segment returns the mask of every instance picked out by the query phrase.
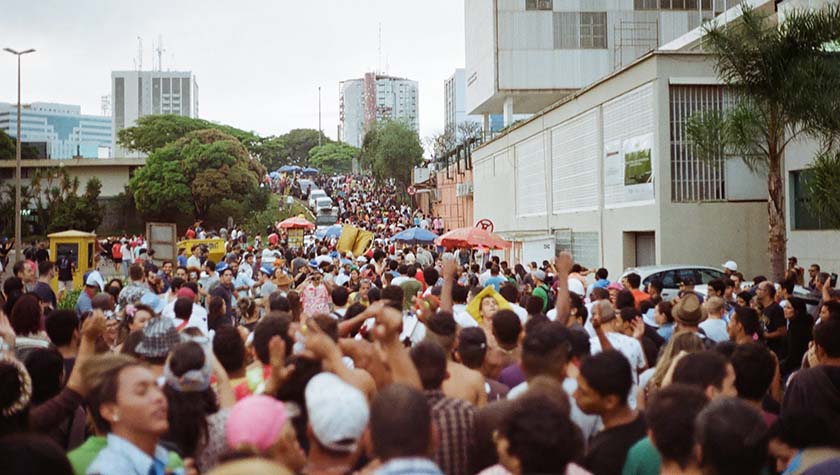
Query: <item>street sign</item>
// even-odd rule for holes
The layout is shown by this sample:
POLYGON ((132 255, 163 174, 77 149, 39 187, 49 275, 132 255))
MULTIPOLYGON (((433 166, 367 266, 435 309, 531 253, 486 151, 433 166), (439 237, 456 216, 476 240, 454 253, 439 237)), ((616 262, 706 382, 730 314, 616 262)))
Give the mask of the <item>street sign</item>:
POLYGON ((494 228, 494 226, 493 222, 489 219, 484 218, 476 222, 475 228, 476 227, 491 232, 493 232, 494 228))
POLYGON ((416 188, 412 186, 407 187, 407 191, 408 195, 412 196, 416 194, 416 188))

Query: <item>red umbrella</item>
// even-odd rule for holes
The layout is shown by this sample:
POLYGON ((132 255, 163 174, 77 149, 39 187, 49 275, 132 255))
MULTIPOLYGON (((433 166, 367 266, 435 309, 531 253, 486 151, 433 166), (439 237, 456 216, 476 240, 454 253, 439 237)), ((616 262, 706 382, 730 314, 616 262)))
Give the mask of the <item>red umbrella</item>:
POLYGON ((287 219, 279 223, 279 227, 283 229, 314 229, 315 225, 311 223, 304 218, 300 216, 295 216, 287 219))
POLYGON ((474 248, 479 246, 491 249, 507 249, 511 247, 511 243, 488 231, 477 227, 464 227, 455 229, 444 234, 435 240, 435 243, 446 248, 474 248))

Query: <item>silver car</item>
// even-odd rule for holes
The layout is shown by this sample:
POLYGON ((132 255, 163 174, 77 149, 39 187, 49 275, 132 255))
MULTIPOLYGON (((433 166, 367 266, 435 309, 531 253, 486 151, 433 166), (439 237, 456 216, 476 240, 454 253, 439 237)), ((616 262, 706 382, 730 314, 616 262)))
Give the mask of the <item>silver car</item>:
POLYGON ((693 265, 657 265, 655 266, 645 266, 629 268, 622 274, 622 278, 630 273, 635 273, 640 275, 643 289, 654 278, 658 279, 663 285, 662 296, 663 300, 670 300, 679 293, 679 284, 690 278, 695 284, 694 291, 703 296, 707 296, 707 284, 713 280, 725 278, 724 274, 719 268, 693 265))

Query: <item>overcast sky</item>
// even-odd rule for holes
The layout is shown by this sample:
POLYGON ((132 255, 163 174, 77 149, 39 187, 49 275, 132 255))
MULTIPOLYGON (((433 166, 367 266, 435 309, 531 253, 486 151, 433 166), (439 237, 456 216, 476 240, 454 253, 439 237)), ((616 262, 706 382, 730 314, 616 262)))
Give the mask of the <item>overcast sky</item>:
MULTIPOLYGON (((322 86, 322 120, 324 132, 335 139, 338 120, 338 81, 362 76, 364 72, 378 69, 419 82, 421 139, 443 128, 443 81, 464 64, 463 0, 236 0, 141 0, 3 0, 0 18, 0 47, 36 48, 38 52, 23 57, 23 102, 43 101, 81 105, 83 113, 101 115, 101 97, 110 93, 110 71, 133 69, 138 53, 138 35, 143 41, 143 69, 151 69, 157 56, 152 49, 161 34, 164 40, 163 69, 191 70, 198 76, 200 118, 221 122, 264 135, 281 134, 293 128, 318 128, 317 87, 322 86), (381 67, 378 50, 378 26, 382 31, 381 67)), ((0 102, 16 102, 16 64, 12 55, 2 52, 0 59, 0 102)))

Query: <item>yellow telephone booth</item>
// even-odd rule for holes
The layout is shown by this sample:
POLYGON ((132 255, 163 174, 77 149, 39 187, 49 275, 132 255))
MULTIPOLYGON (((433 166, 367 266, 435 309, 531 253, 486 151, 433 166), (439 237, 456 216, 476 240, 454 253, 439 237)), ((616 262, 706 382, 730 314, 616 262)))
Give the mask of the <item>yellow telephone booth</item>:
MULTIPOLYGON (((73 276, 73 285, 74 289, 81 289, 84 284, 82 280, 85 272, 94 267, 94 257, 96 253, 96 234, 73 230, 69 230, 48 235, 50 242, 50 256, 54 262, 58 260, 59 256, 68 255, 75 266, 76 270, 73 276)), ((58 275, 56 270, 56 274, 51 282, 51 286, 55 292, 58 292, 58 275)))

